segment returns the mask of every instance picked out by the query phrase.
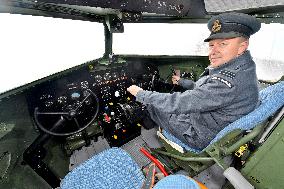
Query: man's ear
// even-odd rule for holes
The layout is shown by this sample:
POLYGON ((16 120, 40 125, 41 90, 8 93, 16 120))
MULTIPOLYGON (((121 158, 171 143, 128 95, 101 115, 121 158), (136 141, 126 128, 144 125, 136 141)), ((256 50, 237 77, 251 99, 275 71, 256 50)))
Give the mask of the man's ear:
POLYGON ((245 51, 248 49, 249 44, 249 40, 247 39, 243 41, 240 43, 240 46, 238 50, 238 55, 240 55, 245 51))

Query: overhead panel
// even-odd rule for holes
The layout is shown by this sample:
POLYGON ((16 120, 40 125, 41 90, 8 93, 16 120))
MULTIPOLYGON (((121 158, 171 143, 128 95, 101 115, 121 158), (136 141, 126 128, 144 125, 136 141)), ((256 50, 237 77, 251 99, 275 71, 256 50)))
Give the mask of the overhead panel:
POLYGON ((102 21, 103 17, 92 12, 87 11, 79 9, 73 7, 61 6, 60 4, 56 4, 40 3, 36 0, 0 0, 0 13, 22 14, 26 15, 43 16, 50 17, 63 18, 81 20, 98 21, 102 21))
POLYGON ((199 0, 134 0, 82 0, 36 0, 33 2, 41 3, 45 3, 62 4, 82 6, 96 7, 116 9, 125 11, 134 12, 143 12, 160 14, 176 16, 184 16, 199 17, 205 15, 205 9, 203 1, 199 0))

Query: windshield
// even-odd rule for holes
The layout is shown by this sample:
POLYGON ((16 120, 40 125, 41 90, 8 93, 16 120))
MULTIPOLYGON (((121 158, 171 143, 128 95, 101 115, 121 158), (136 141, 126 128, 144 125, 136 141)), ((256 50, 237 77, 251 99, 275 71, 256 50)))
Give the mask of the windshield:
POLYGON ((1 54, 0 59, 1 64, 0 75, 0 93, 31 82, 36 80, 67 69, 102 56, 104 52, 104 29, 102 24, 92 22, 53 18, 36 16, 8 14, 2 13, 1 12, 0 17, 1 28, 0 33, 0 50, 1 54))
POLYGON ((130 54, 153 55, 202 55, 207 56, 207 44, 202 41, 209 35, 206 24, 180 24, 148 23, 144 23, 142 24, 125 24, 124 27, 125 29, 124 33, 118 33, 114 34, 113 41, 113 52, 119 54, 130 54))
MULTIPOLYGON (((125 32, 114 34, 113 41, 113 52, 116 54, 127 54, 150 55, 172 55, 203 56, 207 56, 208 52, 208 44, 202 41, 210 35, 206 23, 200 24, 183 24, 145 23, 143 24, 124 24, 125 32)), ((262 24, 262 27, 260 31, 251 37, 249 49, 256 63, 257 69, 257 75, 260 80, 264 80, 275 81, 281 78, 284 73, 284 54, 282 50, 284 47, 284 24, 262 24)))

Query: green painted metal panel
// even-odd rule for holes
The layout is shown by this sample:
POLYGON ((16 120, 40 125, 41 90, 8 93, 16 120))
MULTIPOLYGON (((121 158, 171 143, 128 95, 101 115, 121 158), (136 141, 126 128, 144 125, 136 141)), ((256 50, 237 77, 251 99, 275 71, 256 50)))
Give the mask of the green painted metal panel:
POLYGON ((252 184, 258 189, 277 189, 284 188, 284 120, 282 120, 268 138, 265 142, 250 158, 241 171, 242 173, 249 181, 252 184))

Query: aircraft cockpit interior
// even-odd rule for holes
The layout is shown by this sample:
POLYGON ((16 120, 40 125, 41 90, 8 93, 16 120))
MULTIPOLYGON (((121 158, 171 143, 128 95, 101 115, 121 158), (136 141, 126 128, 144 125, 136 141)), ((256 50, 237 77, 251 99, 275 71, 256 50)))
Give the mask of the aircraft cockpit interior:
MULTIPOLYGON (((220 13, 236 11, 252 15, 267 27, 281 24, 279 31, 284 31, 284 3, 280 1, 245 2, 224 1, 165 0, 156 2, 149 0, 134 2, 110 0, 106 1, 40 0, 36 1, 24 0, 0 1, 0 14, 32 15, 36 17, 49 17, 59 19, 87 21, 104 25, 104 54, 100 57, 60 71, 0 93, 0 188, 46 189, 53 188, 144 188, 197 188, 223 189, 238 188, 280 188, 284 186, 283 156, 284 116, 284 63, 278 47, 266 45, 273 50, 269 61, 262 61, 263 73, 273 66, 271 73, 277 75, 278 79, 258 79, 261 105, 249 114, 228 125, 203 150, 197 151, 180 142, 171 134, 158 129, 147 113, 147 106, 139 102, 127 90, 130 86, 135 85, 145 90, 172 94, 187 91, 182 87, 172 83, 172 76, 177 75, 182 78, 196 81, 204 75, 210 63, 207 55, 188 55, 116 54, 113 49, 115 40, 129 29, 128 25, 167 23, 172 27, 176 24, 201 24, 205 26, 211 17, 220 13), (277 63, 272 61, 274 55, 278 57, 277 63)), ((170 38, 164 40, 162 46, 170 46, 170 38)), ((275 36, 273 43, 281 47, 275 36)), ((148 37, 138 33, 136 36, 143 38, 148 37)), ((282 41, 284 40, 282 35, 276 34, 282 41)), ((204 44, 199 43, 199 49, 203 48, 204 44)), ((28 74, 36 75, 31 69, 28 74)), ((133 43, 126 48, 133 49, 133 43)), ((179 38, 173 33, 170 37, 179 38)), ((194 28, 188 30, 193 32, 194 28)))

